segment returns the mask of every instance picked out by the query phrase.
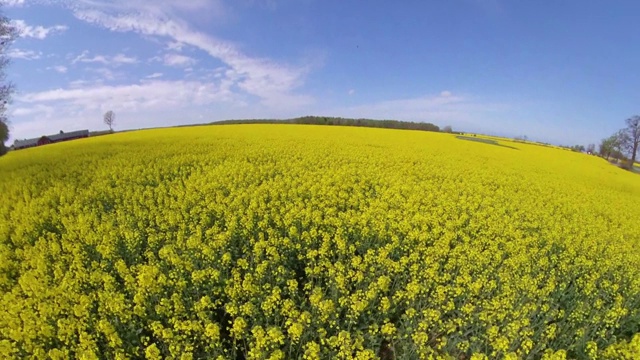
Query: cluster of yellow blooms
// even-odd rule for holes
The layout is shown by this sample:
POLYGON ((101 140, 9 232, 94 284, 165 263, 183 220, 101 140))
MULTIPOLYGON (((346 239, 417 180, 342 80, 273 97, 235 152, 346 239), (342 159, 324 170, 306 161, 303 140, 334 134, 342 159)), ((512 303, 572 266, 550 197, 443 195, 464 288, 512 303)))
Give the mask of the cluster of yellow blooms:
POLYGON ((501 146, 461 140, 450 134, 359 128, 282 125, 232 125, 130 132, 13 152, 0 159, 0 358, 293 359, 535 359, 639 359, 640 351, 640 177, 609 165, 602 159, 548 147, 517 143, 501 146))

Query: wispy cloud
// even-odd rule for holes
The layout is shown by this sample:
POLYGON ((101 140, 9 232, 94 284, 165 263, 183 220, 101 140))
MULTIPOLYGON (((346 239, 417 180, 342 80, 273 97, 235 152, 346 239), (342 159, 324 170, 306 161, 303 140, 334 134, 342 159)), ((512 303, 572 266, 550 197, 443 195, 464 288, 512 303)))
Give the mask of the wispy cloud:
POLYGON ((40 115, 51 115, 55 112, 55 108, 53 106, 49 106, 40 104, 39 105, 27 107, 19 107, 11 110, 11 116, 19 116, 40 115))
MULTIPOLYGON (((81 78, 70 82, 66 87, 20 94, 14 97, 15 134, 19 136, 36 136, 60 128, 95 127, 94 118, 98 117, 97 126, 101 124, 99 118, 104 111, 112 109, 120 114, 129 114, 132 119, 125 128, 174 124, 209 116, 214 105, 216 117, 287 116, 314 102, 313 98, 299 91, 307 75, 318 64, 302 59, 298 65, 276 61, 268 58, 251 56, 243 51, 243 46, 194 29, 186 19, 193 19, 194 15, 214 13, 221 18, 225 11, 222 0, 194 0, 188 1, 158 0, 37 0, 39 4, 62 5, 78 19, 114 32, 124 32, 150 40, 159 46, 160 56, 154 59, 161 64, 184 68, 184 80, 164 80, 164 73, 151 71, 145 74, 134 74, 127 65, 141 63, 129 50, 116 54, 94 49, 80 53, 67 54, 67 74, 76 75, 75 70, 83 71, 81 78), (207 68, 208 58, 215 60, 215 69, 207 68)), ((40 53, 14 50, 14 57, 37 59, 40 53)), ((49 70, 63 73, 66 67, 49 65, 49 70)), ((145 53, 136 53, 141 58, 145 53)))
POLYGON ((57 131, 57 129, 94 128, 99 127, 102 122, 94 120, 107 110, 129 114, 129 121, 120 125, 124 128, 136 128, 183 123, 204 114, 210 113, 209 106, 214 106, 218 109, 223 108, 246 108, 246 102, 228 89, 229 84, 213 84, 200 81, 170 81, 155 79, 146 79, 134 84, 126 85, 109 85, 81 80, 70 83, 68 88, 28 93, 16 95, 11 115, 15 120, 13 133, 19 137, 39 136, 49 131, 57 131))
POLYGON ((65 108, 72 106, 78 111, 106 107, 136 110, 148 108, 156 110, 171 108, 182 108, 194 104, 202 104, 220 101, 233 101, 233 95, 223 87, 196 81, 172 81, 148 80, 136 84, 116 86, 101 85, 66 89, 58 89, 24 94, 16 97, 22 107, 26 107, 30 104, 40 105, 47 104, 57 104, 65 108))
POLYGON ((30 38, 40 39, 44 39, 48 36, 54 34, 61 33, 67 30, 69 28, 65 25, 55 25, 51 27, 37 26, 33 26, 29 25, 23 20, 13 20, 12 23, 18 32, 21 37, 30 38))
POLYGON ((86 69, 89 71, 95 73, 99 75, 101 80, 115 80, 117 77, 116 73, 114 73, 111 69, 103 67, 99 68, 92 68, 86 69))
POLYGON ((59 73, 65 73, 69 70, 68 69, 66 66, 62 66, 61 65, 57 66, 47 67, 47 70, 53 70, 59 73))
POLYGON ((169 39, 169 44, 175 48, 179 44, 189 45, 206 52, 212 57, 222 61, 230 70, 227 74, 239 90, 260 98, 263 104, 274 106, 307 103, 311 100, 308 96, 294 94, 294 91, 302 85, 307 74, 311 69, 310 65, 296 66, 278 63, 268 59, 247 56, 235 44, 192 29, 180 16, 184 12, 202 11, 210 7, 221 8, 220 2, 200 0, 185 2, 179 2, 167 0, 157 1, 143 0, 110 2, 95 0, 90 2, 75 1, 72 7, 74 14, 78 19, 101 26, 112 31, 137 33, 141 35, 169 39))
POLYGON ((38 52, 31 50, 27 50, 15 48, 16 49, 11 49, 7 52, 7 56, 14 59, 33 60, 40 59, 42 56, 42 52, 38 52))
POLYGON ((0 2, 1 3, 4 5, 9 6, 19 6, 24 5, 25 1, 26 0, 4 0, 0 2))
POLYGON ((88 57, 88 51, 85 51, 80 55, 75 58, 72 62, 72 64, 75 64, 79 62, 86 63, 100 63, 105 64, 105 65, 109 63, 105 56, 99 55, 94 56, 92 57, 88 57))
POLYGON ((120 64, 135 64, 139 62, 137 58, 135 57, 130 57, 123 54, 118 54, 111 58, 111 62, 113 63, 120 64))
POLYGON ((100 63, 104 65, 109 65, 116 66, 124 64, 135 64, 139 62, 137 58, 127 56, 123 54, 118 54, 114 56, 96 55, 90 57, 88 51, 84 51, 72 60, 72 64, 81 63, 100 63))
POLYGON ((176 41, 172 41, 168 43, 166 47, 169 50, 179 52, 185 47, 185 44, 176 41))
POLYGON ((461 105, 468 102, 463 96, 456 96, 449 94, 432 95, 413 98, 390 100, 349 107, 342 110, 349 116, 396 119, 417 121, 420 120, 432 120, 445 117, 449 118, 458 113, 461 105))
POLYGON ((193 65, 197 62, 195 59, 188 56, 172 53, 165 55, 163 60, 165 65, 167 66, 188 67, 193 65))
POLYGON ((342 107, 322 112, 328 115, 352 117, 357 118, 390 119, 409 121, 430 122, 440 125, 452 125, 456 128, 463 128, 476 131, 478 127, 478 122, 487 119, 494 119, 491 121, 500 121, 498 114, 504 114, 507 109, 507 105, 487 101, 471 96, 458 95, 446 90, 438 94, 368 103, 347 107, 342 107))
POLYGON ((148 79, 152 79, 159 78, 163 76, 163 73, 159 73, 158 72, 151 74, 145 77, 148 79))

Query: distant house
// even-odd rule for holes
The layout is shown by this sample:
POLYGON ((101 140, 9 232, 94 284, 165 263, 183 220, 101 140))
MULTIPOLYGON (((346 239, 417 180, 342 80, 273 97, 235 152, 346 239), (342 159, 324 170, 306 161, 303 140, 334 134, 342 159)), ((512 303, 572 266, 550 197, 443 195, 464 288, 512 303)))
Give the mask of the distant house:
POLYGON ((38 142, 39 139, 27 139, 23 140, 15 140, 13 146, 15 150, 23 149, 37 146, 38 142))
POLYGON ((89 130, 79 130, 81 131, 76 131, 65 133, 61 131, 59 134, 44 136, 37 138, 21 140, 15 140, 13 146, 14 149, 16 150, 39 146, 66 141, 89 137, 89 130))

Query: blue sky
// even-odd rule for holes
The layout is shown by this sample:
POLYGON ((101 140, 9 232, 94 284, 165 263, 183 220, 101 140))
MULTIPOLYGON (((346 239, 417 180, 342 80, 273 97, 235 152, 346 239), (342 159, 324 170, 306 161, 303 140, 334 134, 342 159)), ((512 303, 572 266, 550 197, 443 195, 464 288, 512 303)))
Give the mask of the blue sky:
POLYGON ((447 1, 249 0, 3 0, 5 13, 23 33, 8 53, 14 60, 6 73, 18 88, 9 112, 14 139, 79 129, 106 130, 101 117, 109 109, 116 113, 116 129, 130 129, 248 118, 285 118, 304 115, 320 115, 425 121, 462 130, 512 136, 525 135, 532 139, 564 144, 591 144, 623 127, 625 119, 640 112, 640 32, 638 28, 639 1, 577 1, 453 0, 447 1))

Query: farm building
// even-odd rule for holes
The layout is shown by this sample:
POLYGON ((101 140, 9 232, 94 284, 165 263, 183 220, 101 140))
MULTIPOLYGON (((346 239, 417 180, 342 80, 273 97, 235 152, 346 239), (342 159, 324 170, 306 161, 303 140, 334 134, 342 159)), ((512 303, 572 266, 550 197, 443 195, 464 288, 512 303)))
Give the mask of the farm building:
POLYGON ((13 146, 15 150, 23 149, 38 146, 46 145, 48 144, 72 140, 89 137, 89 130, 80 130, 66 133, 60 132, 59 134, 44 136, 37 138, 21 140, 15 140, 13 146))

